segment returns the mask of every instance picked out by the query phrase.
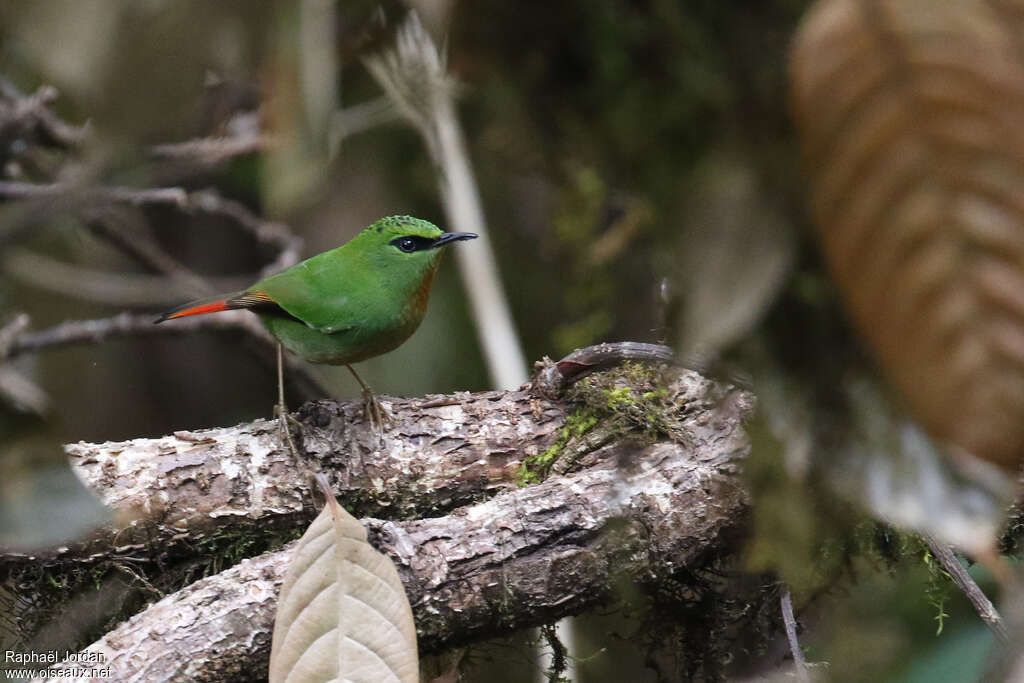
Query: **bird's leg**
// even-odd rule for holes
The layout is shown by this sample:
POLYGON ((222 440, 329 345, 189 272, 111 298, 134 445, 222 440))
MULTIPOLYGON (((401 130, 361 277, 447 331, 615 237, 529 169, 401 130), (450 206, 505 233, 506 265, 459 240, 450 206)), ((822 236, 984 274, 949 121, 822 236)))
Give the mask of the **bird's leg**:
POLYGON ((379 437, 383 437, 383 430, 385 425, 390 422, 390 418, 387 412, 377 400, 369 386, 363 381, 350 364, 346 364, 346 366, 355 378, 362 388, 362 392, 365 414, 373 430, 379 437))
POLYGON ((276 347, 277 363, 278 397, 278 402, 274 409, 277 414, 282 441, 287 444, 294 458, 299 461, 299 454, 296 445, 292 437, 290 428, 289 421, 295 421, 288 412, 285 402, 283 374, 283 347, 279 342, 276 347))

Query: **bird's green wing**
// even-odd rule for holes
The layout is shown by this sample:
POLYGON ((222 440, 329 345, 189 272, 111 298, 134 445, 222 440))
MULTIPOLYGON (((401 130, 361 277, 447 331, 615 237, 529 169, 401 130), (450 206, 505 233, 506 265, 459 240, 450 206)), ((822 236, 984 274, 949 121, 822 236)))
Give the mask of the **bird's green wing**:
POLYGON ((336 249, 313 257, 290 268, 253 285, 246 293, 262 294, 293 316, 312 328, 325 333, 333 333, 359 325, 361 317, 364 313, 357 304, 359 285, 346 276, 347 269, 336 249))

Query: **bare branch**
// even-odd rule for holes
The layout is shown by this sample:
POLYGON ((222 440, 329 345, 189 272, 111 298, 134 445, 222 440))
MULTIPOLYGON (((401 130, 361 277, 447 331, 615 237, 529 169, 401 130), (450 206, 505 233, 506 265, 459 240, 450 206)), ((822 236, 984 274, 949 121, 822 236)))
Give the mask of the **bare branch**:
POLYGON ((90 210, 86 224, 93 233, 109 242, 138 262, 159 273, 163 273, 179 283, 180 290, 192 296, 209 295, 221 290, 187 268, 152 241, 143 236, 139 227, 141 219, 133 210, 118 206, 109 206, 90 210))
MULTIPOLYGON (((170 143, 153 146, 150 151, 156 158, 190 162, 206 166, 217 166, 238 157, 274 150, 281 146, 280 140, 276 135, 260 134, 202 138, 176 143, 170 143)), ((369 101, 338 110, 332 114, 328 134, 328 147, 335 155, 343 140, 381 125, 402 120, 401 114, 388 97, 378 97, 369 101)))
POLYGON ((923 532, 920 536, 925 542, 930 551, 953 582, 967 598, 981 619, 989 628, 1002 644, 1006 645, 1010 643, 1009 637, 998 611, 963 566, 950 547, 931 535, 923 532))
POLYGON ((780 595, 780 603, 786 634, 794 664, 797 679, 802 683, 808 683, 810 680, 805 659, 799 644, 797 633, 797 623, 794 615, 790 591, 788 586, 782 585, 780 595))
POLYGON ((215 137, 201 138, 175 143, 156 145, 151 148, 151 153, 158 158, 189 161, 208 166, 215 166, 229 161, 237 157, 258 153, 276 148, 281 143, 275 136, 266 134, 232 137, 215 137))
POLYGON ((143 189, 119 187, 110 187, 96 188, 60 183, 39 184, 23 182, 0 181, 0 198, 11 199, 40 199, 61 198, 69 196, 79 196, 88 201, 122 202, 137 206, 146 205, 171 205, 185 208, 189 194, 181 188, 163 188, 143 189))
POLYGON ((43 415, 49 412, 50 406, 49 396, 35 383, 23 374, 8 367, 0 367, 0 397, 7 403, 20 410, 34 413, 38 415, 43 415))
MULTIPOLYGON (((20 332, 10 343, 5 354, 0 354, 0 362, 9 357, 42 350, 69 346, 102 343, 110 339, 133 336, 158 336, 185 334, 203 330, 224 331, 239 331, 260 342, 269 363, 274 359, 271 354, 277 343, 250 312, 239 310, 222 312, 215 315, 184 318, 169 325, 155 325, 153 314, 134 314, 126 312, 107 318, 78 321, 66 321, 53 327, 35 332, 20 332)), ((326 391, 309 371, 305 363, 291 356, 286 356, 290 379, 300 388, 303 395, 309 398, 318 398, 327 395, 326 391)))
MULTIPOLYGON (((31 95, 23 95, 7 78, 0 78, 0 138, 15 136, 40 136, 43 142, 52 143, 67 148, 79 147, 91 133, 89 126, 75 126, 67 123, 53 112, 51 106, 58 98, 58 90, 50 85, 44 85, 31 95)), ((149 149, 155 158, 192 162, 207 166, 215 166, 237 157, 264 151, 279 145, 279 140, 273 135, 259 134, 255 126, 241 128, 241 132, 228 136, 199 138, 182 142, 154 145, 149 149)))
POLYGON ((233 219, 235 224, 250 234, 259 243, 273 248, 279 252, 277 258, 262 269, 261 278, 280 271, 299 261, 303 242, 301 238, 296 235, 284 224, 260 219, 239 202, 221 197, 218 193, 212 190, 189 193, 187 204, 188 208, 233 219))
POLYGON ((224 198, 211 189, 191 193, 176 187, 143 189, 120 187, 82 187, 64 183, 38 184, 14 182, 0 182, 0 198, 25 199, 76 198, 87 206, 111 203, 126 203, 133 206, 170 206, 186 212, 199 212, 231 218, 236 225, 254 237, 258 242, 275 248, 279 253, 278 258, 263 269, 264 273, 276 272, 297 262, 303 241, 282 224, 262 220, 253 214, 241 203, 224 198))
POLYGON ((383 96, 349 107, 337 110, 332 117, 330 133, 330 149, 339 151, 341 142, 346 138, 355 135, 383 124, 402 120, 402 115, 390 98, 383 96))
POLYGON ((248 332, 250 315, 243 310, 225 312, 216 316, 185 318, 175 325, 155 325, 153 314, 134 314, 125 312, 109 318, 75 321, 66 321, 50 328, 34 332, 24 332, 15 337, 9 348, 9 357, 42 350, 76 345, 99 344, 114 338, 133 336, 160 336, 190 333, 202 329, 243 329, 248 332))
POLYGON ((50 142, 63 147, 76 147, 87 137, 89 131, 87 126, 78 127, 67 124, 54 113, 50 106, 57 98, 58 94, 54 86, 42 85, 34 94, 26 96, 17 90, 9 80, 3 77, 0 81, 0 139, 15 136, 39 136, 46 142, 50 142))
POLYGON ((30 322, 29 315, 22 313, 15 315, 0 327, 0 360, 4 359, 9 355, 12 345, 27 328, 30 322))
MULTIPOLYGON (((175 277, 137 273, 117 273, 99 270, 57 260, 28 249, 17 247, 8 247, 0 256, 0 263, 5 274, 38 289, 52 292, 73 298, 98 302, 119 307, 164 307, 179 299, 195 295, 194 291, 182 286, 182 281, 175 277)), ((233 291, 251 282, 251 278, 228 278, 215 280, 213 285, 219 291, 233 291)))

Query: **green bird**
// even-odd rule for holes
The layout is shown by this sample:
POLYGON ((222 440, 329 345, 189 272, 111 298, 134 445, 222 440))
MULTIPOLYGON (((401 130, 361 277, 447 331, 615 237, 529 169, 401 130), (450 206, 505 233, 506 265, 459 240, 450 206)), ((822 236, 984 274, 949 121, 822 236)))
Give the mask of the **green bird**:
MULTIPOLYGON (((424 318, 432 282, 445 245, 478 237, 473 233, 446 233, 430 222, 409 216, 394 216, 379 219, 342 246, 309 258, 242 291, 187 303, 163 314, 157 323, 182 317, 234 309, 248 309, 257 314, 268 331, 288 350, 309 362, 347 366, 363 388, 372 421, 381 417, 375 399, 350 364, 390 352, 411 337, 424 318)), ((283 389, 279 387, 280 404, 283 411, 283 389)))

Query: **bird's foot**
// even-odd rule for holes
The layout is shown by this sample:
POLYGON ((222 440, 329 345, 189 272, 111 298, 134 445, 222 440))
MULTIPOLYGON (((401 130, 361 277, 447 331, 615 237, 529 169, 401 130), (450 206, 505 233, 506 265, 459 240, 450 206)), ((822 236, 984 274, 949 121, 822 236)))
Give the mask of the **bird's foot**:
POLYGON ((299 453, 291 433, 289 422, 298 427, 300 435, 302 431, 302 424, 293 417, 287 409, 285 399, 283 369, 284 363, 284 352, 282 346, 279 342, 276 346, 276 357, 278 388, 278 401, 275 407, 275 415, 278 420, 281 442, 288 447, 296 462, 301 462, 299 453))
POLYGON ((288 412, 286 405, 279 403, 274 406, 274 412, 278 422, 279 432, 282 444, 286 445, 297 462, 300 458, 299 453, 291 432, 291 428, 294 424, 301 434, 302 424, 288 412))
POLYGON ((370 423, 371 431, 376 437, 379 446, 383 443, 383 433, 385 426, 390 423, 390 415, 377 400, 369 386, 360 377, 351 364, 347 364, 346 366, 352 374, 361 387, 364 406, 364 411, 365 419, 370 423))
POLYGON ((368 387, 364 387, 363 391, 364 413, 373 433, 376 437, 379 443, 383 441, 383 434, 384 430, 391 422, 391 418, 389 412, 380 403, 372 392, 368 387))

